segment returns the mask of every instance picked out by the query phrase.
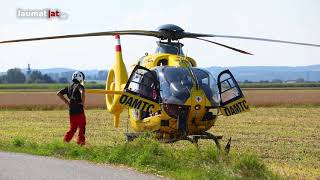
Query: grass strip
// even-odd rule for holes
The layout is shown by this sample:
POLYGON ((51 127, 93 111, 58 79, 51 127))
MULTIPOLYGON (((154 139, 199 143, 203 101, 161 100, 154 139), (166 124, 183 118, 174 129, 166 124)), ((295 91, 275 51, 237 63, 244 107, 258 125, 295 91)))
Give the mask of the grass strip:
POLYGON ((176 149, 169 144, 162 144, 155 140, 149 138, 143 137, 137 139, 132 142, 126 143, 116 143, 111 146, 94 146, 88 145, 81 147, 73 143, 68 144, 58 141, 54 141, 47 144, 39 144, 32 142, 20 137, 21 138, 14 138, 12 141, 0 142, 0 149, 6 151, 28 153, 36 155, 47 156, 52 156, 60 158, 86 160, 97 163, 105 163, 119 165, 124 165, 132 167, 140 171, 170 177, 176 179, 280 179, 280 177, 269 170, 260 158, 252 154, 239 154, 232 152, 228 155, 218 150, 212 146, 206 146, 199 149, 195 148, 193 144, 184 148, 176 149))

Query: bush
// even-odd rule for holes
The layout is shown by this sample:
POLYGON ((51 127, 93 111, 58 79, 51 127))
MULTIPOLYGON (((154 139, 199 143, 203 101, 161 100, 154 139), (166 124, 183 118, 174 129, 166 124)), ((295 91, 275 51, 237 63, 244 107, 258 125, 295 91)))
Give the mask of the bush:
POLYGON ((13 145, 16 147, 23 147, 24 146, 26 142, 25 139, 21 138, 15 138, 13 141, 13 145))

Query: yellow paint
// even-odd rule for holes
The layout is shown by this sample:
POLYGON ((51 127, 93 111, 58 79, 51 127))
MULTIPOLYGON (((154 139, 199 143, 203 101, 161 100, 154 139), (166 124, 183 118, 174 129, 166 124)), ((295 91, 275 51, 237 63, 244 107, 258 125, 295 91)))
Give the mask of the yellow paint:
MULTIPOLYGON (((124 86, 127 82, 128 80, 128 76, 125 64, 124 64, 121 51, 120 52, 116 52, 116 59, 115 63, 111 69, 109 71, 108 76, 106 82, 106 90, 109 91, 122 91, 124 86)), ((119 121, 120 115, 123 110, 123 108, 119 103, 119 101, 121 96, 122 95, 118 94, 113 93, 115 94, 106 94, 106 98, 107 110, 111 113, 113 114, 114 124, 115 128, 119 126, 119 121)))
POLYGON ((203 118, 206 112, 206 107, 210 107, 211 105, 210 101, 207 98, 203 90, 202 89, 198 89, 198 91, 194 86, 191 90, 191 94, 190 98, 186 101, 185 105, 190 105, 190 111, 188 115, 188 129, 190 133, 202 132, 209 129, 209 128, 213 126, 215 122, 214 120, 208 121, 202 121, 203 118), (200 107, 200 109, 196 109, 196 105, 200 107))
POLYGON ((176 125, 171 122, 170 126, 161 126, 161 120, 163 120, 172 119, 164 112, 166 111, 161 111, 161 114, 156 115, 152 115, 149 117, 142 119, 141 116, 140 112, 142 111, 131 108, 129 108, 130 123, 131 123, 133 129, 137 132, 152 131, 156 131, 160 130, 163 133, 175 133, 176 131, 175 132, 176 125), (137 115, 134 114, 137 113, 137 115))
POLYGON ((93 94, 122 94, 122 91, 107 90, 97 89, 86 89, 86 93, 93 94))
POLYGON ((161 115, 157 115, 155 116, 149 117, 139 121, 136 121, 134 124, 135 127, 133 128, 135 129, 139 132, 150 131, 156 131, 160 129, 160 122, 162 118, 161 115))
POLYGON ((155 54, 149 55, 145 57, 144 58, 143 64, 139 64, 149 69, 151 69, 157 66, 160 66, 157 64, 159 64, 161 60, 166 59, 168 60, 168 66, 185 67, 186 67, 186 63, 180 63, 183 61, 187 62, 188 66, 196 67, 197 65, 195 60, 189 57, 176 55, 164 53, 160 53, 162 54, 155 54))

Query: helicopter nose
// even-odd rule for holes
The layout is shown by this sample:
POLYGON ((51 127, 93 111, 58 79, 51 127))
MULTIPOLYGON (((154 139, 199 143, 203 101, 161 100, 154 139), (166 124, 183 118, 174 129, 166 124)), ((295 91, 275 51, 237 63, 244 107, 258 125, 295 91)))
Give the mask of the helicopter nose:
POLYGON ((198 111, 202 110, 205 106, 204 100, 205 102, 204 97, 200 97, 202 98, 197 98, 200 100, 194 100, 196 101, 194 107, 195 110, 198 111))
POLYGON ((192 93, 191 106, 194 108, 192 108, 194 112, 194 113, 199 114, 203 114, 200 112, 204 111, 206 102, 205 97, 205 95, 200 91, 201 92, 196 92, 192 93))

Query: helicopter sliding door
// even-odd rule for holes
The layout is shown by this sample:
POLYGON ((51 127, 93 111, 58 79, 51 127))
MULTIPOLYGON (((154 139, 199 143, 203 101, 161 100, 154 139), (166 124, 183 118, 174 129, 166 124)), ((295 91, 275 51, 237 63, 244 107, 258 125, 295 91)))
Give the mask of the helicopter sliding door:
POLYGON ((137 65, 132 72, 122 94, 120 98, 120 104, 132 108, 139 110, 143 112, 152 113, 156 112, 160 109, 159 100, 159 83, 155 72, 151 71, 144 67, 137 65))
POLYGON ((237 83, 232 74, 229 70, 223 70, 218 76, 218 84, 220 99, 220 110, 224 116, 229 116, 240 113, 244 112, 249 111, 249 107, 240 88, 237 83))

